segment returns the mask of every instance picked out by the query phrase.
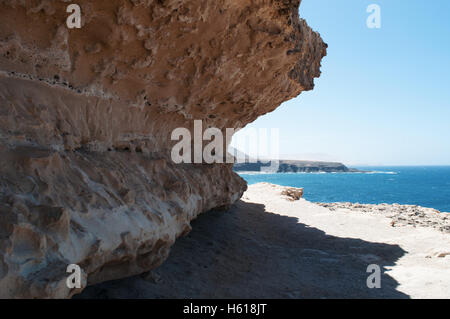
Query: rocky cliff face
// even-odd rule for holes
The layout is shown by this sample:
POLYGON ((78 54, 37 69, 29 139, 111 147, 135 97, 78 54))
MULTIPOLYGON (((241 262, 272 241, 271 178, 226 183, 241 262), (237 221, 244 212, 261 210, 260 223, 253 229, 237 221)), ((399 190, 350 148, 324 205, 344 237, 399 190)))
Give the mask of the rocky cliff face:
POLYGON ((242 127, 259 116, 273 110, 281 103, 313 87, 313 78, 320 75, 320 62, 326 51, 326 44, 298 16, 299 0, 248 1, 244 0, 191 1, 115 0, 76 0, 82 10, 82 25, 80 29, 67 29, 67 1, 31 0, 2 0, 0 7, 0 297, 69 297, 80 291, 66 287, 67 265, 76 263, 84 270, 83 286, 148 271, 163 262, 176 238, 190 231, 190 221, 199 214, 215 208, 228 206, 239 199, 246 187, 245 182, 236 175, 229 164, 174 164, 170 158, 172 130, 181 126, 193 130, 193 120, 203 120, 203 127, 232 128, 242 127))

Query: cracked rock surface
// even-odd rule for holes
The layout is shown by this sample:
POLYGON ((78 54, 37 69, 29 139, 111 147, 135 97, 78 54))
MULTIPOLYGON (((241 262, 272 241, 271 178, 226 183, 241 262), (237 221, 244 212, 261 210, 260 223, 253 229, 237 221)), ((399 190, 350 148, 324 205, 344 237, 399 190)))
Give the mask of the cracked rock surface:
POLYGON ((238 128, 275 109, 283 102, 313 88, 313 78, 320 76, 320 62, 326 51, 326 44, 298 16, 299 0, 248 1, 244 0, 193 1, 111 0, 78 0, 82 13, 82 28, 69 30, 66 25, 68 2, 63 0, 2 0, 0 7, 0 298, 68 298, 91 284, 138 274, 154 269, 165 260, 176 238, 189 232, 190 222, 203 212, 229 206, 241 197, 246 188, 245 182, 233 172, 231 164, 174 164, 170 156, 172 146, 171 133, 175 128, 184 127, 193 130, 193 120, 202 120, 203 127, 238 128), (81 289, 69 289, 66 285, 66 266, 77 263, 83 270, 83 285, 81 289))
POLYGON ((415 205, 410 205, 388 204, 384 203, 380 204, 365 204, 342 202, 336 203, 316 203, 317 205, 328 208, 332 211, 341 210, 351 212, 357 211, 358 212, 378 214, 391 219, 391 226, 394 227, 404 226, 421 227, 426 227, 433 228, 445 233, 450 233, 450 217, 449 213, 441 212, 435 209, 423 207, 415 205))

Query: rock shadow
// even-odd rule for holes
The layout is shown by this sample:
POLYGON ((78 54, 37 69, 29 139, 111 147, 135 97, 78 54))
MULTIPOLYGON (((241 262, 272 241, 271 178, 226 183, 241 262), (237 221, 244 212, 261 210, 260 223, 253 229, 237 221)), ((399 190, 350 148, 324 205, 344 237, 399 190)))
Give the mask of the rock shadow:
POLYGON ((203 214, 192 223, 193 229, 191 233, 176 242, 167 261, 147 276, 137 276, 95 285, 87 288, 79 295, 73 298, 268 298, 408 298, 408 295, 396 290, 398 283, 384 272, 388 266, 392 266, 406 252, 397 245, 370 242, 358 239, 331 236, 320 230, 298 222, 297 218, 279 215, 266 211, 264 205, 239 201, 229 211, 213 211, 203 214), (382 268, 381 288, 368 289, 366 282, 368 277, 367 268, 369 264, 377 264, 382 268))

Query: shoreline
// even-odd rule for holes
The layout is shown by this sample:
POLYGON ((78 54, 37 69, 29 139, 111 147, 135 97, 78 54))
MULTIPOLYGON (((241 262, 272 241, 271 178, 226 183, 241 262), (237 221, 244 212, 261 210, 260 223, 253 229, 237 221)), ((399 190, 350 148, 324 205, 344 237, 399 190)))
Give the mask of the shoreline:
MULTIPOLYGON (((391 219, 391 227, 397 227, 406 226, 432 228, 442 232, 450 234, 450 213, 441 211, 436 209, 413 204, 385 203, 371 204, 347 202, 320 202, 310 201, 303 198, 303 188, 286 186, 264 182, 260 182, 252 185, 265 185, 276 188, 281 190, 281 195, 286 197, 285 194, 287 190, 295 192, 301 190, 302 195, 301 199, 328 209, 332 212, 339 210, 349 213, 354 212, 374 214, 391 219)), ((297 200, 291 198, 289 200, 297 200)))

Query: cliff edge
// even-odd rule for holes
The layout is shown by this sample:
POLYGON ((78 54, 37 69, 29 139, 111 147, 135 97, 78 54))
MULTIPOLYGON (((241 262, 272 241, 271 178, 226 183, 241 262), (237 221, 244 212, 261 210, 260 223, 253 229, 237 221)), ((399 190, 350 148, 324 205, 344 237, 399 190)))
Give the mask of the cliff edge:
POLYGON ((298 16, 299 0, 250 1, 246 0, 190 1, 114 0, 76 0, 81 9, 81 28, 69 29, 66 24, 68 1, 29 0, 8 0, 0 2, 0 173, 0 298, 68 298, 91 284, 138 274, 155 268, 165 260, 176 238, 190 231, 190 222, 200 214, 214 208, 229 206, 241 197, 246 188, 245 182, 233 172, 231 164, 176 164, 171 160, 172 130, 181 127, 193 131, 193 120, 202 120, 203 126, 224 129, 242 127, 313 86, 313 78, 320 76, 320 62, 326 51, 326 44, 298 16), (66 284, 68 264, 79 264, 83 273, 82 288, 70 289, 66 284))

